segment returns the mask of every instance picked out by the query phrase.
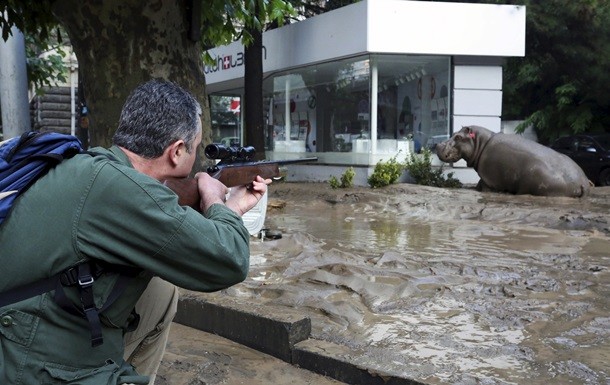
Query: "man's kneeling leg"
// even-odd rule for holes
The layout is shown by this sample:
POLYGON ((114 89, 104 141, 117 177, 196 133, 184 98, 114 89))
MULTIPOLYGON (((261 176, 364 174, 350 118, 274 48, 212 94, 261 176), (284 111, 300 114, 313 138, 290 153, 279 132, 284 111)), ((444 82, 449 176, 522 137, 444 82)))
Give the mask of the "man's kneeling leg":
POLYGON ((136 304, 136 311, 140 316, 140 322, 135 330, 126 334, 125 339, 125 352, 124 357, 126 361, 136 368, 139 374, 150 376, 150 384, 154 384, 157 371, 164 354, 171 323, 176 313, 179 294, 178 288, 174 285, 155 276, 149 284, 136 304))

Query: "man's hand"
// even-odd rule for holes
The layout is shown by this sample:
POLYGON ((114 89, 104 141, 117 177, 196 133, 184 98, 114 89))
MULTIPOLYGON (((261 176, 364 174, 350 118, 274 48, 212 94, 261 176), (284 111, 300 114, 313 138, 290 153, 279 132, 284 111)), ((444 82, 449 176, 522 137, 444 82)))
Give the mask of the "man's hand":
POLYGON ((200 210, 202 213, 206 213, 210 206, 217 203, 225 204, 226 196, 230 190, 222 183, 204 172, 200 172, 195 175, 200 198, 200 210))
POLYGON ((199 192, 201 198, 200 203, 201 212, 204 213, 208 210, 210 206, 217 203, 224 204, 229 208, 241 216, 254 207, 267 191, 267 185, 271 183, 272 179, 264 179, 259 176, 248 186, 232 187, 228 200, 226 199, 229 189, 222 183, 205 172, 200 172, 195 175, 199 192))
POLYGON ((239 215, 242 216, 256 205, 267 191, 267 186, 273 181, 270 179, 264 179, 258 175, 251 185, 245 186, 233 187, 225 206, 227 206, 239 215))

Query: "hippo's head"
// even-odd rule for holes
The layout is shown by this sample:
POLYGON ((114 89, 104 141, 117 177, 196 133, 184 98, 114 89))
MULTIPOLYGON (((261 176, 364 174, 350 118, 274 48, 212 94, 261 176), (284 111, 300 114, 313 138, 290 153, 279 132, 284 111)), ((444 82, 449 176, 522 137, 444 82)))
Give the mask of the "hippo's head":
POLYGON ((478 133, 476 126, 467 126, 455 133, 452 137, 445 141, 436 145, 436 152, 440 160, 447 163, 451 163, 456 162, 462 158, 469 162, 473 156, 478 133))

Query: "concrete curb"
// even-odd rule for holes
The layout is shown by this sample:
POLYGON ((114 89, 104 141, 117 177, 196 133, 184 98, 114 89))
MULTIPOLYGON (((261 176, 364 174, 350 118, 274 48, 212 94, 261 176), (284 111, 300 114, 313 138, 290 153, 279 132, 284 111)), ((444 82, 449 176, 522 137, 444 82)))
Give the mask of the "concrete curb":
POLYGON ((386 373, 357 364, 363 355, 344 346, 311 338, 311 319, 285 309, 278 313, 269 314, 269 309, 264 309, 255 304, 241 304, 229 298, 206 297, 205 299, 195 293, 191 294, 182 292, 178 307, 178 311, 175 322, 206 332, 218 335, 275 357, 292 364, 319 374, 324 375, 349 384, 386 385, 425 385, 420 382, 386 373))
POLYGON ((310 371, 330 377, 342 382, 349 384, 384 385, 426 385, 420 382, 386 373, 382 373, 374 369, 357 363, 367 356, 363 352, 354 351, 347 347, 325 341, 313 339, 309 339, 296 344, 293 350, 293 364, 310 371))
POLYGON ((235 303, 228 302, 221 304, 193 297, 182 296, 178 304, 178 312, 174 321, 187 326, 223 337, 273 356, 290 363, 292 362, 292 349, 296 343, 309 338, 311 331, 311 321, 307 318, 298 318, 289 314, 278 314, 272 318, 266 317, 239 309, 235 303))

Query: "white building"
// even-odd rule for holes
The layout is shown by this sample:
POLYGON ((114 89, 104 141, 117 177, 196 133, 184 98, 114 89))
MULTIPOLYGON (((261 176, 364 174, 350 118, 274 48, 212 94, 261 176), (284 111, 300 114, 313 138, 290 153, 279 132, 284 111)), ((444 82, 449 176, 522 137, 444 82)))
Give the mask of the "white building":
MULTIPOLYGON (((525 56, 525 6, 508 5, 443 3, 397 0, 365 0, 337 10, 263 33, 264 102, 267 107, 267 158, 279 159, 317 155, 319 162, 314 166, 290 166, 291 180, 327 180, 330 175, 338 175, 348 166, 354 166, 357 172, 357 184, 363 184, 377 162, 398 155, 402 161, 407 153, 440 142, 464 125, 481 125, 499 133, 501 129, 502 83, 502 65, 506 57, 525 56)), ((238 42, 208 51, 217 63, 205 68, 208 94, 242 97, 244 80, 244 47, 238 42)), ((214 134, 218 142, 226 136, 242 137, 239 129, 228 134, 218 125, 214 134)), ((461 177, 456 164, 456 176, 461 177)))

